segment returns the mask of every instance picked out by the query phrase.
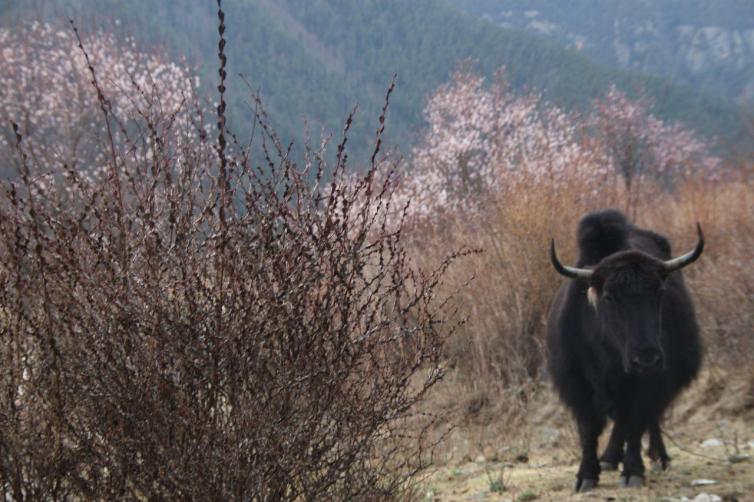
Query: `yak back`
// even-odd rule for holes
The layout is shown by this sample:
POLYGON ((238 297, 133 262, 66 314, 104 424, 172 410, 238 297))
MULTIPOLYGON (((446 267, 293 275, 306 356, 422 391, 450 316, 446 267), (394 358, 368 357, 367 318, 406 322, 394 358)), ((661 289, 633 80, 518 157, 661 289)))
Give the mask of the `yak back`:
POLYGON ((581 268, 596 265, 604 258, 616 252, 633 249, 638 250, 660 259, 666 260, 671 258, 671 247, 667 238, 650 230, 642 229, 630 223, 622 212, 614 209, 592 212, 580 220, 578 230, 579 260, 576 266, 581 268))

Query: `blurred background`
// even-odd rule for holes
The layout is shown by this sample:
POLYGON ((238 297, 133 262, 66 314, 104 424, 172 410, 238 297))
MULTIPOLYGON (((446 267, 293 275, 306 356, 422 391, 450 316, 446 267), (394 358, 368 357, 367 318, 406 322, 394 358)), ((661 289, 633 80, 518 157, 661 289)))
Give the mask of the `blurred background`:
MULTIPOLYGON (((547 0, 519 1, 473 0, 363 1, 231 0, 227 2, 229 88, 233 126, 244 127, 249 123, 248 91, 237 75, 244 74, 251 88, 261 92, 274 124, 285 140, 301 137, 305 120, 313 133, 341 131, 345 116, 356 103, 360 107, 350 145, 357 152, 366 152, 373 138, 374 122, 392 74, 398 75, 387 138, 407 152, 417 142, 426 123, 423 111, 429 95, 462 64, 488 78, 505 66, 507 80, 515 92, 536 92, 545 100, 568 111, 582 112, 613 83, 630 96, 644 94, 652 98, 658 118, 671 121, 679 120, 701 134, 718 139, 722 148, 735 149, 751 146, 748 126, 754 94, 754 5, 744 0, 675 0, 645 1, 547 0)), ((3 28, 13 30, 35 20, 67 30, 67 17, 74 19, 86 35, 116 34, 118 44, 127 36, 133 37, 141 51, 160 55, 163 59, 184 64, 200 77, 202 92, 211 92, 216 84, 215 55, 214 2, 195 0, 157 1, 31 0, 22 2, 0 1, 3 28)))

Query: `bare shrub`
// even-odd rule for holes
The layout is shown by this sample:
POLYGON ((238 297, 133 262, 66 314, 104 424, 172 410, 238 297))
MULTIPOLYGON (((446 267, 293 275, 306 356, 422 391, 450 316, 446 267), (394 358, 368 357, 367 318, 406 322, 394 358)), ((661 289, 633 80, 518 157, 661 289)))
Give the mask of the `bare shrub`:
POLYGON ((0 401, 0 491, 3 499, 282 500, 380 499, 394 497, 426 460, 428 433, 438 417, 418 414, 416 405, 444 374, 443 343, 458 321, 441 293, 441 278, 454 256, 448 256, 427 274, 411 264, 403 240, 402 219, 393 219, 392 168, 379 184, 374 173, 383 166, 379 152, 384 113, 371 166, 363 173, 349 176, 346 158, 346 129, 333 166, 326 165, 324 151, 309 151, 306 165, 297 167, 272 131, 262 111, 256 120, 262 168, 225 128, 223 15, 220 11, 220 96, 215 140, 198 103, 183 103, 193 122, 178 122, 161 112, 159 80, 152 80, 126 120, 137 127, 121 127, 93 61, 86 59, 96 92, 105 175, 88 179, 62 163, 40 165, 18 126, 12 135, 19 173, 3 183, 0 195, 0 357, 3 366, 0 401), (53 167, 61 174, 59 183, 47 183, 38 173, 53 167))

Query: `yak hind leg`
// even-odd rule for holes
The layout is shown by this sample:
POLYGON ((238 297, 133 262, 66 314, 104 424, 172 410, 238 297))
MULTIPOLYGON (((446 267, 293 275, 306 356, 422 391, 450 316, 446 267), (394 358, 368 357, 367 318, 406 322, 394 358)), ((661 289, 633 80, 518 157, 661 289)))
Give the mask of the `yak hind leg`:
POLYGON ((602 470, 607 471, 614 471, 618 469, 619 464, 623 461, 624 455, 625 434, 619 424, 615 422, 612 429, 608 443, 603 453, 600 457, 600 465, 602 470))
POLYGON ((649 432, 649 443, 648 456, 652 461, 654 466, 663 470, 663 471, 668 469, 671 459, 666 450, 658 420, 650 425, 649 432))
POLYGON ((641 454, 641 438, 644 432, 643 428, 634 427, 626 429, 626 449, 623 464, 623 470, 621 474, 620 483, 620 487, 639 487, 645 485, 645 469, 641 454))

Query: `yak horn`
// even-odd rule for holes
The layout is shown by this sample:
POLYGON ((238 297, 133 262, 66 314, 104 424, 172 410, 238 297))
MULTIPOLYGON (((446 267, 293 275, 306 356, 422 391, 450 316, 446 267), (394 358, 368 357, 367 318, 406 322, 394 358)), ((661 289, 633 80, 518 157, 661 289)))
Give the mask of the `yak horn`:
POLYGON ((551 242, 550 256, 552 264, 558 273, 566 277, 573 278, 571 279, 588 280, 591 276, 594 270, 571 267, 562 265, 557 256, 554 238, 551 242))
POLYGON ((693 250, 681 256, 663 262, 668 273, 678 270, 694 262, 702 254, 704 247, 704 236, 700 225, 697 221, 698 242, 693 250))

